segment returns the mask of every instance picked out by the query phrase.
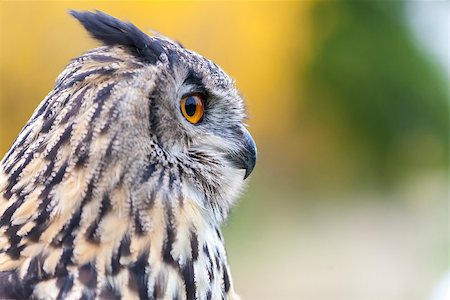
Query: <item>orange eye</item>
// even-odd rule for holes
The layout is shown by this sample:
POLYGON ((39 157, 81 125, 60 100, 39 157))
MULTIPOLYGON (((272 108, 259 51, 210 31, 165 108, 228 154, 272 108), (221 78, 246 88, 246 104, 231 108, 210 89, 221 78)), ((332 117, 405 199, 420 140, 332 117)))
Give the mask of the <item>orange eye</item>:
POLYGON ((183 115, 190 123, 195 124, 196 124, 202 121, 204 113, 204 103, 202 95, 198 94, 192 94, 190 95, 184 96, 181 100, 180 107, 181 105, 181 111, 183 115))

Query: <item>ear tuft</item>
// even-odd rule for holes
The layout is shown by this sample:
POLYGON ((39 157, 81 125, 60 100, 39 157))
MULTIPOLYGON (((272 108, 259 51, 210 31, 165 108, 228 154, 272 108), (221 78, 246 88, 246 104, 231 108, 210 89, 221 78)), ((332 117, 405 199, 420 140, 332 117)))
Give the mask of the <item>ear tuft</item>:
POLYGON ((95 13, 86 11, 85 12, 70 10, 70 14, 78 20, 93 37, 107 45, 122 45, 128 47, 135 52, 136 55, 153 64, 154 64, 158 61, 161 54, 165 52, 163 47, 157 39, 151 38, 131 23, 121 21, 111 16, 100 11, 96 10, 95 13))

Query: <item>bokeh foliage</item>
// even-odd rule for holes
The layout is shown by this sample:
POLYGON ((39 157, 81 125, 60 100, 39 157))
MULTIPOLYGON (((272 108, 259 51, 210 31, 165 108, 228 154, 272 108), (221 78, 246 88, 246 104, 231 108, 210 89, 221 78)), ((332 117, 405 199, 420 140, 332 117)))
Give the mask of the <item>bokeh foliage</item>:
POLYGON ((305 114, 309 114, 317 122, 325 124, 336 134, 344 133, 343 138, 339 140, 335 146, 346 154, 350 164, 359 165, 358 174, 366 178, 374 179, 384 184, 394 182, 409 172, 433 168, 444 169, 448 166, 449 122, 449 96, 448 81, 442 70, 423 50, 414 39, 407 25, 404 3, 399 1, 320 1, 314 3, 311 11, 312 37, 310 62, 306 67, 306 95, 302 108, 305 114))

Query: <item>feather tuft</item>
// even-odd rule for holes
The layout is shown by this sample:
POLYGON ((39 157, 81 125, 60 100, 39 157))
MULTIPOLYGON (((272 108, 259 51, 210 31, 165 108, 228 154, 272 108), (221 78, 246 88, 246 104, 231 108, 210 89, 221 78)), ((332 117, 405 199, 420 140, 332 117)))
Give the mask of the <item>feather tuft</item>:
POLYGON ((94 38, 100 41, 106 45, 122 45, 134 51, 134 54, 141 57, 146 61, 154 64, 158 61, 161 54, 165 52, 159 40, 150 37, 139 29, 134 25, 128 22, 124 22, 102 12, 97 10, 95 12, 70 10, 69 13, 79 21, 91 35, 94 38))

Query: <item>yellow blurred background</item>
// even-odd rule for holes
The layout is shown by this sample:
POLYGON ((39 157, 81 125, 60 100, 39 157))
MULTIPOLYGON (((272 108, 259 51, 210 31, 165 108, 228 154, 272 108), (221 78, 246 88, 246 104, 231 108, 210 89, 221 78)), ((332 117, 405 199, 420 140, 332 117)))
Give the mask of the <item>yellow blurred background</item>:
POLYGON ((429 46, 449 47, 449 2, 430 2, 416 5, 408 2, 343 1, 261 2, 24 2, 0 2, 0 157, 5 153, 38 104, 52 88, 55 79, 70 59, 97 45, 77 22, 66 13, 70 9, 89 10, 98 9, 121 19, 129 20, 148 33, 154 30, 181 42, 185 46, 216 62, 235 79, 247 102, 250 115, 249 128, 258 145, 259 159, 247 189, 224 228, 236 289, 244 299, 284 299, 409 300, 422 299, 439 300, 435 286, 449 269, 448 186, 448 67, 429 46), (447 17, 447 28, 440 26, 425 26, 447 17), (448 15, 436 14, 444 9, 448 15), (429 38, 421 41, 420 34, 429 38))

